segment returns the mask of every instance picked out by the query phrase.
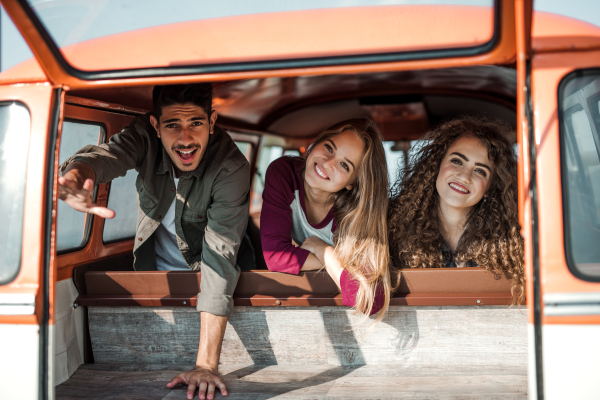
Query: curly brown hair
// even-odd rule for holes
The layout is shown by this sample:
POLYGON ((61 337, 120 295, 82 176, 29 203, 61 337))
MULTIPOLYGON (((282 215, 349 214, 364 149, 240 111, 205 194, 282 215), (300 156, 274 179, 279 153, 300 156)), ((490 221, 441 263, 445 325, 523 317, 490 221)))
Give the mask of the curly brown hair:
POLYGON ((403 175, 393 187, 388 210, 389 245, 392 262, 401 274, 401 268, 429 268, 442 267, 444 262, 442 247, 445 243, 440 231, 439 208, 440 202, 436 187, 436 181, 442 161, 451 145, 462 136, 474 136, 487 148, 489 160, 495 165, 495 172, 485 200, 480 201, 469 211, 465 230, 457 246, 455 258, 458 263, 465 265, 477 265, 498 275, 503 275, 512 280, 513 303, 523 303, 525 295, 524 260, 524 245, 518 220, 517 161, 510 138, 515 133, 503 123, 482 117, 462 117, 442 124, 436 129, 427 133, 422 139, 430 142, 421 148, 403 170, 403 175))

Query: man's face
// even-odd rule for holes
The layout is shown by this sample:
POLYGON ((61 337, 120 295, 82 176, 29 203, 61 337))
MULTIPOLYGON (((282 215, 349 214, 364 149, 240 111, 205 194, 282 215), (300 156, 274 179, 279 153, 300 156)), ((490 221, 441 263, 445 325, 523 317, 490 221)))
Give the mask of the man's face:
POLYGON ((209 139, 209 135, 213 133, 217 113, 213 110, 209 117, 201 107, 190 103, 186 104, 177 104, 163 107, 161 116, 158 121, 153 115, 150 119, 166 151, 174 164, 176 176, 180 177, 182 173, 196 170, 206 150, 209 139))

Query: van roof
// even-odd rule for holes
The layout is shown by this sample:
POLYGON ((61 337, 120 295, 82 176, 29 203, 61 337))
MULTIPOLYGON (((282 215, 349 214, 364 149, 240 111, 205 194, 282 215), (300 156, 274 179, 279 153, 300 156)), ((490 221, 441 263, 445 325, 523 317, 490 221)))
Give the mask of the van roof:
MULTIPOLYGON (((436 48, 452 48, 482 43, 491 37, 491 26, 488 17, 490 7, 444 6, 462 10, 449 19, 435 14, 445 12, 444 7, 410 6, 410 14, 397 6, 378 6, 312 10, 250 15, 185 22, 163 25, 106 36, 70 45, 60 50, 75 67, 86 70, 121 69, 196 63, 200 57, 211 63, 247 61, 258 54, 272 58, 299 58, 319 56, 334 56, 352 51, 365 53, 422 50, 434 42, 436 48), (261 30, 252 29, 262 24, 276 24, 290 33, 284 38, 275 38, 271 29, 261 30), (212 46, 199 53, 198 38, 218 39, 218 46, 212 46), (305 20, 310 20, 314 29, 305 29, 305 20), (458 26, 469 26, 469 30, 454 29, 458 26), (414 29, 401 29, 401 35, 397 34, 400 27, 410 27, 414 29), (332 17, 340 23, 331 25, 332 17), (156 47, 169 50, 157 52, 156 47), (440 24, 430 24, 433 19, 440 24), (368 26, 369 34, 364 34, 368 26)), ((538 52, 600 48, 600 27, 575 19, 546 12, 534 11, 532 48, 538 52)), ((38 82, 47 80, 36 59, 30 59, 0 73, 0 84, 38 82)))

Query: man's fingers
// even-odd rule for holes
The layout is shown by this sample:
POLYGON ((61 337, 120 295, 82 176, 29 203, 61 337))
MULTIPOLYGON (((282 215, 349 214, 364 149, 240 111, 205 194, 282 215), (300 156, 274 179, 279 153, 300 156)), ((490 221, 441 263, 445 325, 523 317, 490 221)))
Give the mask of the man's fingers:
POLYGON ((94 181, 88 178, 84 183, 82 188, 79 188, 75 182, 68 180, 63 177, 58 177, 59 189, 59 198, 67 203, 72 208, 78 211, 83 212, 90 213, 106 219, 111 219, 115 217, 115 212, 105 207, 102 207, 93 202, 92 195, 94 187, 94 181))
POLYGON ((93 190, 94 186, 94 181, 93 181, 90 179, 86 179, 83 185, 83 190, 85 190, 90 192, 93 190))
POLYGON ((109 219, 114 218, 116 214, 114 211, 107 208, 105 207, 95 206, 88 209, 88 212, 92 214, 96 215, 100 217, 109 219))
POLYGON ((215 386, 213 383, 209 383, 208 386, 207 394, 207 398, 208 400, 212 400, 214 398, 215 386))
POLYGON ((167 387, 171 388, 181 383, 181 384, 186 383, 185 379, 179 375, 174 378, 167 384, 167 387))
MULTIPOLYGON (((205 393, 207 388, 207 382, 205 381, 201 381, 199 386, 198 388, 199 392, 199 396, 198 394, 199 399, 203 400, 207 397, 205 397, 205 393)), ((188 394, 189 396, 189 391, 188 394)))
POLYGON ((227 392, 226 385, 221 381, 217 381, 216 386, 220 389, 221 393, 223 396, 227 396, 227 392))
MULTIPOLYGON (((187 398, 188 400, 192 400, 193 398, 193 396, 197 386, 197 382, 194 380, 192 380, 188 385, 187 398)), ((200 384, 200 387, 202 387, 202 384, 200 384)))

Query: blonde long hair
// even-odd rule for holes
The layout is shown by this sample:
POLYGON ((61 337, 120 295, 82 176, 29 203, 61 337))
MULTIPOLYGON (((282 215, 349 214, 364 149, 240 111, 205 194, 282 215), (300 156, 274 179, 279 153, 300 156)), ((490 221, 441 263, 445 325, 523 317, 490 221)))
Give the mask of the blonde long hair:
POLYGON ((331 200, 333 204, 336 227, 333 238, 336 255, 342 266, 348 271, 352 278, 360 284, 355 303, 356 310, 366 315, 370 314, 373 307, 377 291, 383 289, 385 300, 375 322, 381 321, 388 308, 391 295, 390 269, 391 265, 388 246, 387 219, 388 197, 388 176, 386 159, 380 131, 372 120, 365 118, 357 118, 339 122, 322 132, 315 140, 307 152, 307 156, 313 148, 326 140, 347 130, 353 132, 364 143, 364 150, 356 178, 350 191, 345 188, 338 192, 332 194, 331 200))

